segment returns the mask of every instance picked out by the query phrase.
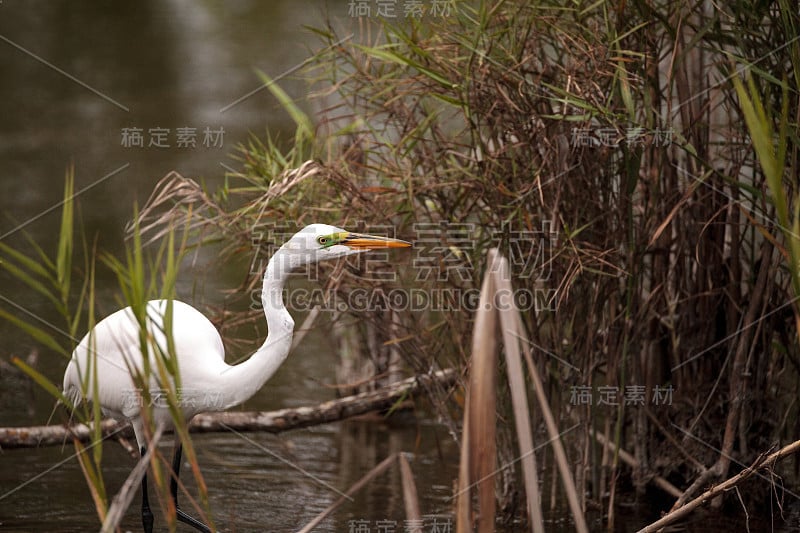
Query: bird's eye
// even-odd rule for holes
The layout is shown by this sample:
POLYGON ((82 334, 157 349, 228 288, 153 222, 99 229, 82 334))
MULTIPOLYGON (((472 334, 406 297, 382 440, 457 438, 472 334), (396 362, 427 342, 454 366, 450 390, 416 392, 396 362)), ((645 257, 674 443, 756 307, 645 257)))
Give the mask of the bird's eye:
POLYGON ((329 238, 327 237, 321 236, 317 238, 318 245, 319 244, 324 246, 328 244, 329 240, 329 238))

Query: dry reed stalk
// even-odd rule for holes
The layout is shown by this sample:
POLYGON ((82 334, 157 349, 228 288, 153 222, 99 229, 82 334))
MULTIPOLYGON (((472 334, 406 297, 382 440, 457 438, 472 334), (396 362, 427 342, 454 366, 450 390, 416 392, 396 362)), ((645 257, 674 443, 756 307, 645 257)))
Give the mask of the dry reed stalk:
POLYGON ((532 380, 537 400, 543 415, 548 433, 554 452, 555 461, 558 467, 567 497, 569 506, 575 522, 576 530, 580 533, 588 533, 588 528, 580 502, 580 497, 574 483, 567 458, 553 414, 546 397, 541 378, 533 361, 527 336, 518 315, 514 315, 517 322, 517 330, 519 334, 524 357, 532 380))
MULTIPOLYGON (((494 531, 495 513, 496 433, 496 409, 497 363, 496 358, 497 340, 496 336, 497 322, 496 310, 494 304, 495 288, 490 271, 486 273, 482 284, 478 309, 476 313, 472 346, 472 357, 469 384, 470 388, 469 425, 469 466, 470 478, 477 488, 479 513, 477 517, 477 528, 479 533, 494 531)), ((493 256, 490 252, 490 265, 493 256)))
POLYGON ((413 473, 405 454, 401 452, 398 457, 400 468, 406 517, 408 521, 414 521, 418 522, 421 518, 421 514, 418 495, 413 473))
MULTIPOLYGON (((535 533, 544 533, 541 499, 538 483, 532 431, 523 369, 519 344, 521 334, 519 330, 520 322, 514 318, 520 312, 511 301, 510 305, 498 307, 506 360, 506 366, 517 434, 519 453, 521 458, 526 496, 526 503, 531 531, 535 533)), ((501 294, 513 294, 510 278, 509 264, 495 248, 489 251, 490 268, 489 272, 493 277, 496 291, 501 294)))
POLYGON ((508 292, 511 286, 508 265, 496 249, 491 249, 488 254, 489 267, 483 281, 475 321, 473 344, 472 364, 464 416, 465 423, 459 475, 456 525, 458 533, 470 531, 470 489, 477 484, 479 505, 478 532, 494 530, 494 481, 496 456, 495 435, 496 382, 495 337, 498 315, 501 319, 509 369, 509 379, 523 467, 532 531, 544 531, 533 454, 533 445, 524 382, 520 383, 522 372, 519 350, 521 341, 539 404, 545 418, 554 453, 577 529, 581 533, 588 533, 588 529, 553 414, 546 399, 541 380, 531 358, 527 338, 518 313, 512 305, 506 311, 497 307, 497 295, 503 290, 508 292), (487 509, 492 512, 490 522, 487 509))
POLYGON ((468 386, 465 394, 463 424, 459 468, 459 474, 457 484, 456 519, 456 529, 457 533, 469 533, 472 531, 471 522, 471 500, 469 459, 470 441, 470 416, 469 412, 470 406, 470 391, 468 386))

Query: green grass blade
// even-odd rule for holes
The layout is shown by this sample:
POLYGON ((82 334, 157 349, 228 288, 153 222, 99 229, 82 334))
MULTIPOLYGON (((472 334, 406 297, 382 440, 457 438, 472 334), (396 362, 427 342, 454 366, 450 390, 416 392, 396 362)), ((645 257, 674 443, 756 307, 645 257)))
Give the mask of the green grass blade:
POLYGON ((67 172, 65 180, 61 222, 56 260, 56 272, 58 284, 61 291, 62 301, 66 301, 69 295, 71 271, 72 267, 73 235, 74 209, 74 169, 70 168, 67 172))
POLYGON ((265 85, 284 108, 298 127, 298 134, 310 138, 314 130, 312 123, 307 114, 302 111, 288 94, 271 78, 266 74, 257 70, 257 75, 261 78, 265 85))
MULTIPOLYGON (((8 260, 0 261, 0 266, 5 269, 15 278, 46 298, 49 301, 63 314, 64 310, 62 306, 62 302, 55 296, 46 284, 30 275, 25 268, 16 265, 8 260)), ((1 247, 6 245, 0 244, 0 248, 5 253, 8 251, 1 247)))
POLYGON ((1 308, 0 309, 0 317, 5 319, 20 329, 24 331, 36 341, 53 350, 64 355, 68 355, 68 353, 52 336, 42 329, 17 317, 13 314, 1 308))
POLYGON ((70 401, 65 397, 59 387, 38 371, 17 357, 12 357, 11 362, 43 389, 70 409, 74 407, 70 401))

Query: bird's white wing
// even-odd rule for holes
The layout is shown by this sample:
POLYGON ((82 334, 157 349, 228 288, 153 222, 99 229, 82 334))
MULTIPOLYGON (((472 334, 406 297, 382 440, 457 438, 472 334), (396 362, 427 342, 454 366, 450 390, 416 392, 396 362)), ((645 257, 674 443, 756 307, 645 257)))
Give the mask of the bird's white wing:
MULTIPOLYGON (((64 375, 64 394, 75 403, 85 400, 98 400, 105 413, 113 416, 129 419, 137 416, 141 408, 141 388, 131 374, 142 376, 145 369, 139 326, 130 307, 120 310, 102 320, 84 337, 76 348, 64 375)), ((164 390, 158 379, 155 360, 159 351, 170 360, 176 357, 182 382, 203 386, 205 374, 217 373, 224 364, 224 346, 216 329, 204 315, 189 305, 178 301, 172 301, 172 337, 174 341, 174 355, 169 352, 164 317, 167 310, 167 300, 155 300, 148 303, 147 351, 150 363, 149 389, 152 395, 164 390)))

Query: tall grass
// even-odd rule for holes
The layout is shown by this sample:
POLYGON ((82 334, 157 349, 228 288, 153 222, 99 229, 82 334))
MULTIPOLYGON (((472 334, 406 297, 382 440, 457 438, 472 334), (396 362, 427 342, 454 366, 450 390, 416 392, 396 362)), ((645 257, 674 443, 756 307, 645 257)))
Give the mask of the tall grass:
MULTIPOLYGON (((66 175, 58 242, 53 258, 34 241, 28 239, 27 253, 0 242, 0 265, 16 279, 49 301, 62 317, 66 326, 57 340, 37 320, 10 309, 0 308, 0 317, 11 322, 47 348, 64 355, 64 368, 84 331, 91 331, 96 323, 94 281, 98 258, 117 278, 120 290, 118 302, 121 308, 130 306, 140 327, 139 348, 144 357, 143 370, 131 369, 133 379, 128 390, 140 392, 141 415, 144 419, 149 451, 147 457, 160 500, 171 528, 175 527, 175 511, 169 490, 168 462, 155 447, 163 430, 153 426, 151 386, 155 377, 164 386, 159 389, 171 412, 174 426, 196 479, 204 514, 210 517, 207 494, 180 406, 180 376, 171 333, 171 305, 167 310, 162 331, 147 316, 147 301, 158 298, 173 300, 180 259, 186 249, 188 233, 184 232, 180 242, 176 242, 174 233, 168 229, 160 246, 151 254, 144 250, 138 226, 134 223, 124 259, 96 251, 75 226, 74 174, 71 168, 66 175), (76 241, 80 236, 83 255, 82 269, 75 264, 76 241), (167 338, 167 347, 162 347, 156 341, 156 334, 167 338)), ((110 503, 102 472, 104 436, 101 423, 103 416, 100 403, 84 401, 88 397, 98 397, 103 377, 97 373, 97 359, 104 355, 94 350, 94 338, 89 334, 89 368, 81 369, 81 393, 76 404, 39 370, 14 357, 14 364, 70 411, 70 419, 88 424, 93 433, 88 446, 73 438, 78 460, 103 530, 115 531, 132 499, 130 484, 138 487, 147 464, 142 460, 131 476, 139 481, 128 483, 110 503)))

